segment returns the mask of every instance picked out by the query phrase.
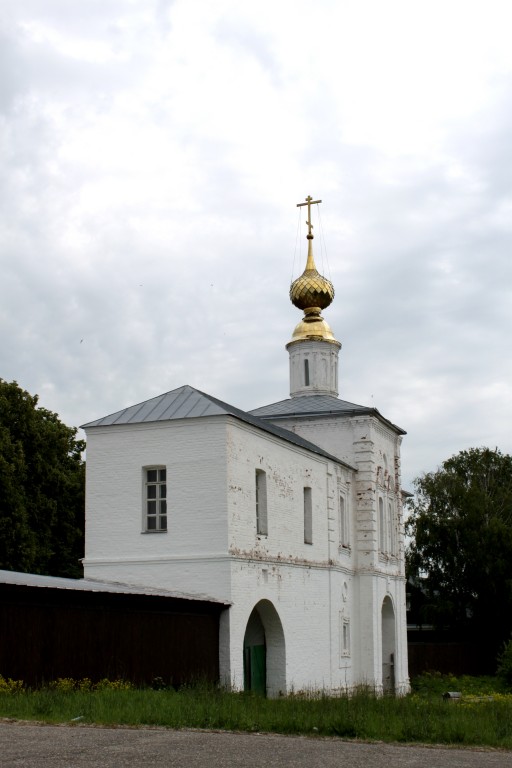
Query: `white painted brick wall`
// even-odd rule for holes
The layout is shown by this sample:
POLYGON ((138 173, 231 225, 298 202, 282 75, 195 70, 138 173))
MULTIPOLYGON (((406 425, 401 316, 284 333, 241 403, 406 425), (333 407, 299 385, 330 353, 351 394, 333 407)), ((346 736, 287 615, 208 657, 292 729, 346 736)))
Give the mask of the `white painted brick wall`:
POLYGON ((327 511, 327 460, 321 457, 293 446, 253 428, 233 421, 228 428, 228 485, 229 539, 230 551, 236 554, 242 552, 251 556, 321 561, 325 562, 328 558, 327 511), (266 472, 268 536, 256 536, 256 523, 255 472, 257 468, 266 472), (304 518, 303 493, 304 487, 310 487, 312 491, 313 525, 313 544, 304 544, 304 518))
POLYGON ((229 599, 229 580, 226 560, 228 540, 226 487, 226 427, 222 419, 199 419, 145 424, 99 427, 88 430, 87 455, 86 539, 84 570, 86 577, 181 589, 189 593, 201 592, 222 599, 229 599), (167 467, 168 531, 161 533, 144 533, 143 466, 162 465, 167 467), (226 572, 223 588, 218 586, 219 571, 226 572), (216 578, 211 580, 211 567, 215 570, 216 578))

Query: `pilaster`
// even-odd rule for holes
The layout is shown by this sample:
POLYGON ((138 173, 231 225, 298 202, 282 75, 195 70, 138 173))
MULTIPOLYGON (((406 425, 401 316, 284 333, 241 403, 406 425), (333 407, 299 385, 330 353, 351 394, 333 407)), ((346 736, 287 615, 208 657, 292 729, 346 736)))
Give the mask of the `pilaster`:
POLYGON ((367 434, 354 441, 354 459, 358 470, 355 480, 356 494, 356 546, 358 554, 358 567, 375 567, 377 560, 378 539, 376 509, 375 466, 375 451, 374 442, 370 438, 368 429, 367 434))

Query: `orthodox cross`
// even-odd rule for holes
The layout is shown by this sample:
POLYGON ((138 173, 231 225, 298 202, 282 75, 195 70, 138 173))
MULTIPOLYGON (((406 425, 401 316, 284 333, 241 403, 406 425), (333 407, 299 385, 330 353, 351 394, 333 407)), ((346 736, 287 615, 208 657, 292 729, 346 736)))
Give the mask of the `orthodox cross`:
POLYGON ((311 204, 317 204, 323 202, 320 200, 313 200, 309 194, 305 199, 306 202, 297 204, 297 207, 302 207, 306 205, 308 206, 308 219, 306 223, 308 226, 308 232, 307 239, 313 239, 312 228, 313 230, 313 225, 311 222, 311 204))

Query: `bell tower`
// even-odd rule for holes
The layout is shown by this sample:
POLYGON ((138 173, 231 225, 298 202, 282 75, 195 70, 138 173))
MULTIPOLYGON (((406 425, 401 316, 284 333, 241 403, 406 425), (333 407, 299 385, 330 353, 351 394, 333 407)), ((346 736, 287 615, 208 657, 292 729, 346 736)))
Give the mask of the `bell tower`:
POLYGON ((290 397, 313 395, 323 395, 338 396, 338 356, 341 345, 335 338, 329 326, 321 315, 321 311, 330 305, 334 297, 334 288, 331 282, 317 272, 313 254, 313 238, 311 216, 311 205, 321 203, 321 200, 314 200, 309 195, 305 202, 297 204, 297 208, 307 205, 308 211, 307 227, 308 252, 306 266, 302 275, 290 285, 290 301, 298 308, 304 312, 304 316, 294 330, 291 341, 286 345, 290 360, 290 397))

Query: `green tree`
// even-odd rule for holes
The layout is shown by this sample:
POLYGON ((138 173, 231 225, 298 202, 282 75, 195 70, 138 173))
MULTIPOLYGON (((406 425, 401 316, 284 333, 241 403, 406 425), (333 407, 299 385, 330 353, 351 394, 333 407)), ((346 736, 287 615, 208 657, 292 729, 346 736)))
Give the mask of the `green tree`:
POLYGON ((85 487, 85 468, 82 456, 85 446, 85 442, 76 439, 77 429, 65 426, 56 414, 37 406, 38 398, 21 389, 16 382, 8 383, 0 378, 0 568, 52 575, 78 577, 83 573, 78 559, 83 556, 85 487))
POLYGON ((408 575, 423 586, 425 596, 425 620, 463 632, 466 638, 477 640, 486 646, 494 660, 497 651, 510 636, 512 629, 512 456, 503 454, 497 449, 480 448, 463 451, 444 462, 436 472, 427 473, 415 481, 416 494, 409 504, 410 514, 405 528, 412 540, 407 553, 408 575))

